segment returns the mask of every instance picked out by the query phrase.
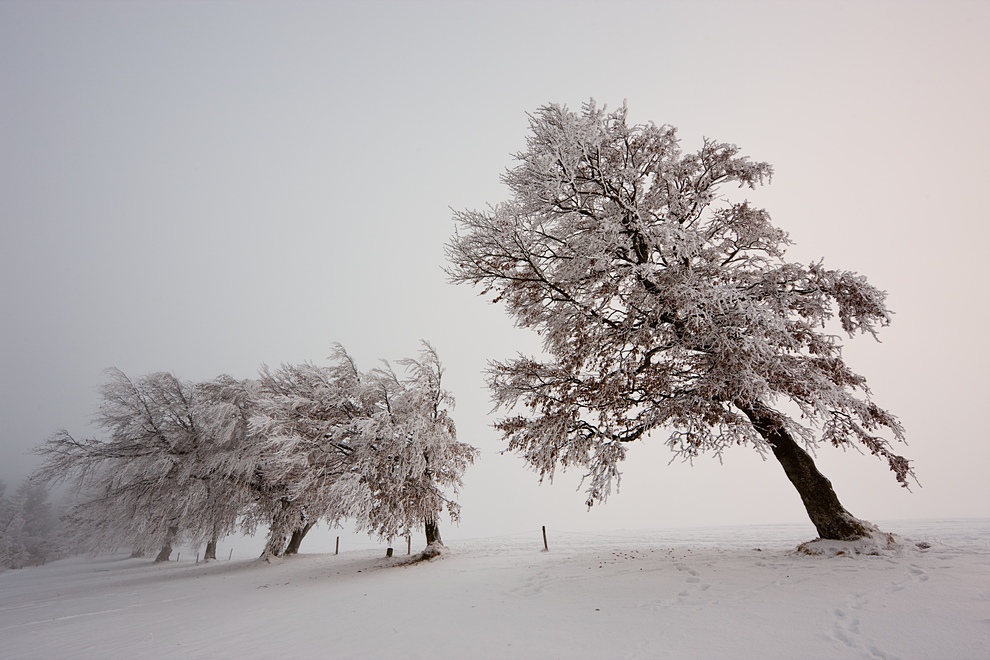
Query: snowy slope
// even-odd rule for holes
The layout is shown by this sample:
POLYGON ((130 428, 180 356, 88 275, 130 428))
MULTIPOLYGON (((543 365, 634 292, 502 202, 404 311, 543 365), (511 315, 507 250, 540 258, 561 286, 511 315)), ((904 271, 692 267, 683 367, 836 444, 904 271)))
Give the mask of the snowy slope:
POLYGON ((793 551, 806 527, 789 525, 580 534, 549 530, 550 552, 543 552, 539 532, 458 542, 443 559, 403 567, 404 555, 386 560, 382 549, 298 556, 272 565, 249 561, 219 561, 208 565, 187 560, 154 566, 148 559, 76 558, 41 567, 0 573, 0 658, 592 658, 990 658, 990 520, 955 521, 886 523, 883 528, 932 545, 875 556, 807 557, 793 551))

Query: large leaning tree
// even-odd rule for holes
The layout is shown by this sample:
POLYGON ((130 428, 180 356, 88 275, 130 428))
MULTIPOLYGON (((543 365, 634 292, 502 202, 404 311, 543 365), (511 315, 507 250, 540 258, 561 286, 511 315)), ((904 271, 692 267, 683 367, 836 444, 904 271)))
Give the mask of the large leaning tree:
POLYGON ((771 177, 772 166, 743 157, 736 146, 706 139, 698 152, 683 153, 673 126, 629 125, 625 106, 611 113, 590 102, 579 112, 548 104, 531 115, 527 147, 502 177, 512 197, 488 210, 454 212, 458 230, 447 246, 451 282, 478 285, 504 303, 519 326, 535 329, 543 337, 547 360, 520 357, 491 365, 488 375, 494 401, 508 415, 494 425, 542 477, 552 477, 557 466, 586 469, 589 505, 607 498, 629 444, 659 429, 668 429, 670 449, 688 457, 744 444, 778 459, 822 539, 855 540, 877 529, 847 512, 807 451, 821 443, 861 447, 886 461, 902 486, 913 476, 908 460, 896 454, 885 435, 902 441, 904 432, 897 418, 871 401, 865 379, 846 366, 838 337, 827 330, 836 315, 845 334, 871 333, 890 322, 884 293, 855 273, 786 261, 787 234, 773 225, 767 212, 744 201, 729 201, 724 187, 755 187, 771 177))

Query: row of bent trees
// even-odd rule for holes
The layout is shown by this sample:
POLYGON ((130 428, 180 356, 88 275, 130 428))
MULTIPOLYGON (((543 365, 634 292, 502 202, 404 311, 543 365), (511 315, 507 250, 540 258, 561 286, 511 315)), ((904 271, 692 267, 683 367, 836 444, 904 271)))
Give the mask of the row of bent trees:
POLYGON ((266 557, 297 553, 304 536, 319 520, 335 525, 349 518, 371 534, 388 539, 410 535, 414 528, 425 527, 428 556, 443 547, 437 521, 444 510, 456 521, 459 507, 444 491, 456 494, 464 470, 478 456, 476 448, 458 441, 449 410, 453 400, 441 386, 443 369, 435 350, 426 343, 418 358, 400 361, 401 376, 389 364, 363 373, 338 345, 327 367, 309 363, 261 369, 258 379, 240 380, 225 376, 198 383, 185 382, 166 372, 131 379, 119 370, 109 370, 96 420, 105 437, 79 440, 60 430, 37 449, 45 461, 34 479, 51 483, 68 482, 74 499, 65 519, 73 547, 97 550, 130 547, 138 554, 157 550, 156 561, 167 561, 176 543, 205 545, 205 559, 215 559, 218 540, 234 532, 254 533, 259 526, 268 526, 266 557))
MULTIPOLYGON (((773 176, 770 163, 750 161, 735 145, 705 139, 697 152, 683 151, 674 127, 629 123, 626 106, 610 112, 590 101, 578 113, 551 103, 530 114, 530 135, 502 180, 512 195, 483 211, 454 212, 457 232, 446 247, 450 282, 476 285, 502 303, 515 322, 542 335, 545 355, 492 362, 487 377, 495 405, 507 415, 494 423, 504 441, 542 477, 552 477, 558 467, 584 469, 588 506, 607 500, 631 445, 663 430, 670 450, 687 458, 745 445, 779 462, 822 538, 852 540, 878 536, 879 529, 847 511, 808 451, 822 444, 864 450, 882 460, 905 488, 914 471, 892 442, 905 439, 901 422, 874 402, 865 378, 846 365, 838 333, 874 335, 891 321, 885 293, 856 273, 787 261, 788 235, 773 224, 767 211, 752 205, 730 189, 755 189, 773 176)), ((44 447, 46 479, 71 479, 87 497, 71 513, 87 533, 166 546, 179 534, 210 542, 240 526, 270 525, 269 553, 292 552, 313 521, 351 518, 383 537, 408 534, 413 525, 425 524, 428 542, 437 544, 436 517, 445 506, 455 518, 458 511, 440 489, 456 486, 476 450, 455 441, 435 353, 428 347, 403 380, 387 369, 361 374, 342 350, 328 369, 305 365, 263 373, 257 382, 222 379, 192 386, 160 373, 135 382, 113 371, 99 419, 109 440, 78 442, 61 432, 44 447)))

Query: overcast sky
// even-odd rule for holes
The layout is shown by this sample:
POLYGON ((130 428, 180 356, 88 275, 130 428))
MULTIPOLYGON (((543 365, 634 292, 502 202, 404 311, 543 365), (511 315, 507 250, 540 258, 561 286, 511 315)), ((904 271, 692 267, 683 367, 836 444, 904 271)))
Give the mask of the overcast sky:
POLYGON ((987 183, 990 178, 990 2, 353 2, 291 3, 5 2, 0 7, 0 475, 11 486, 38 464, 30 450, 60 427, 86 437, 105 368, 118 367, 131 376, 167 370, 187 379, 254 376, 260 363, 322 361, 338 341, 365 367, 417 353, 420 338, 432 341, 446 364, 460 437, 484 452, 465 478, 462 528, 444 535, 482 536, 547 526, 574 530, 807 521, 798 497, 778 466, 743 447, 690 465, 670 462, 662 432, 632 448, 619 494, 589 513, 571 472, 542 487, 518 457, 501 454, 482 373, 487 361, 540 350, 538 337, 514 328, 503 309, 445 281, 444 246, 454 229, 450 208, 480 208, 508 197, 498 178, 524 144, 528 112, 549 101, 577 108, 590 97, 613 108, 627 99, 633 121, 674 124, 688 150, 706 136, 740 145, 746 155, 775 164, 773 184, 751 195, 796 242, 788 257, 858 271, 887 292, 896 317, 879 344, 863 336, 847 343, 846 358, 870 380, 876 402, 901 416, 921 486, 905 493, 881 461, 852 452, 821 448, 818 463, 852 513, 870 519, 990 516, 988 401, 987 183))

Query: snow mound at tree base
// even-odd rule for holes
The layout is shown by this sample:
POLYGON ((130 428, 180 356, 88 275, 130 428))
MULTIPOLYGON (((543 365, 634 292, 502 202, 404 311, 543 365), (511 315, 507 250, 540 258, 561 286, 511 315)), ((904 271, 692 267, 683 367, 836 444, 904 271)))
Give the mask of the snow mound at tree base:
POLYGON ((428 561, 442 556, 449 553, 449 549, 442 543, 435 542, 430 544, 421 552, 414 557, 414 561, 428 561))
POLYGON ((905 551, 925 550, 932 546, 926 542, 920 542, 916 543, 895 534, 884 532, 872 524, 866 523, 868 533, 863 537, 853 540, 817 539, 803 543, 796 548, 796 554, 830 557, 866 555, 871 556, 898 556, 903 555, 905 551))
POLYGON ((425 549, 409 558, 399 561, 400 565, 409 565, 427 561, 431 561, 435 559, 442 558, 450 553, 449 548, 442 543, 435 543, 428 544, 425 549))

